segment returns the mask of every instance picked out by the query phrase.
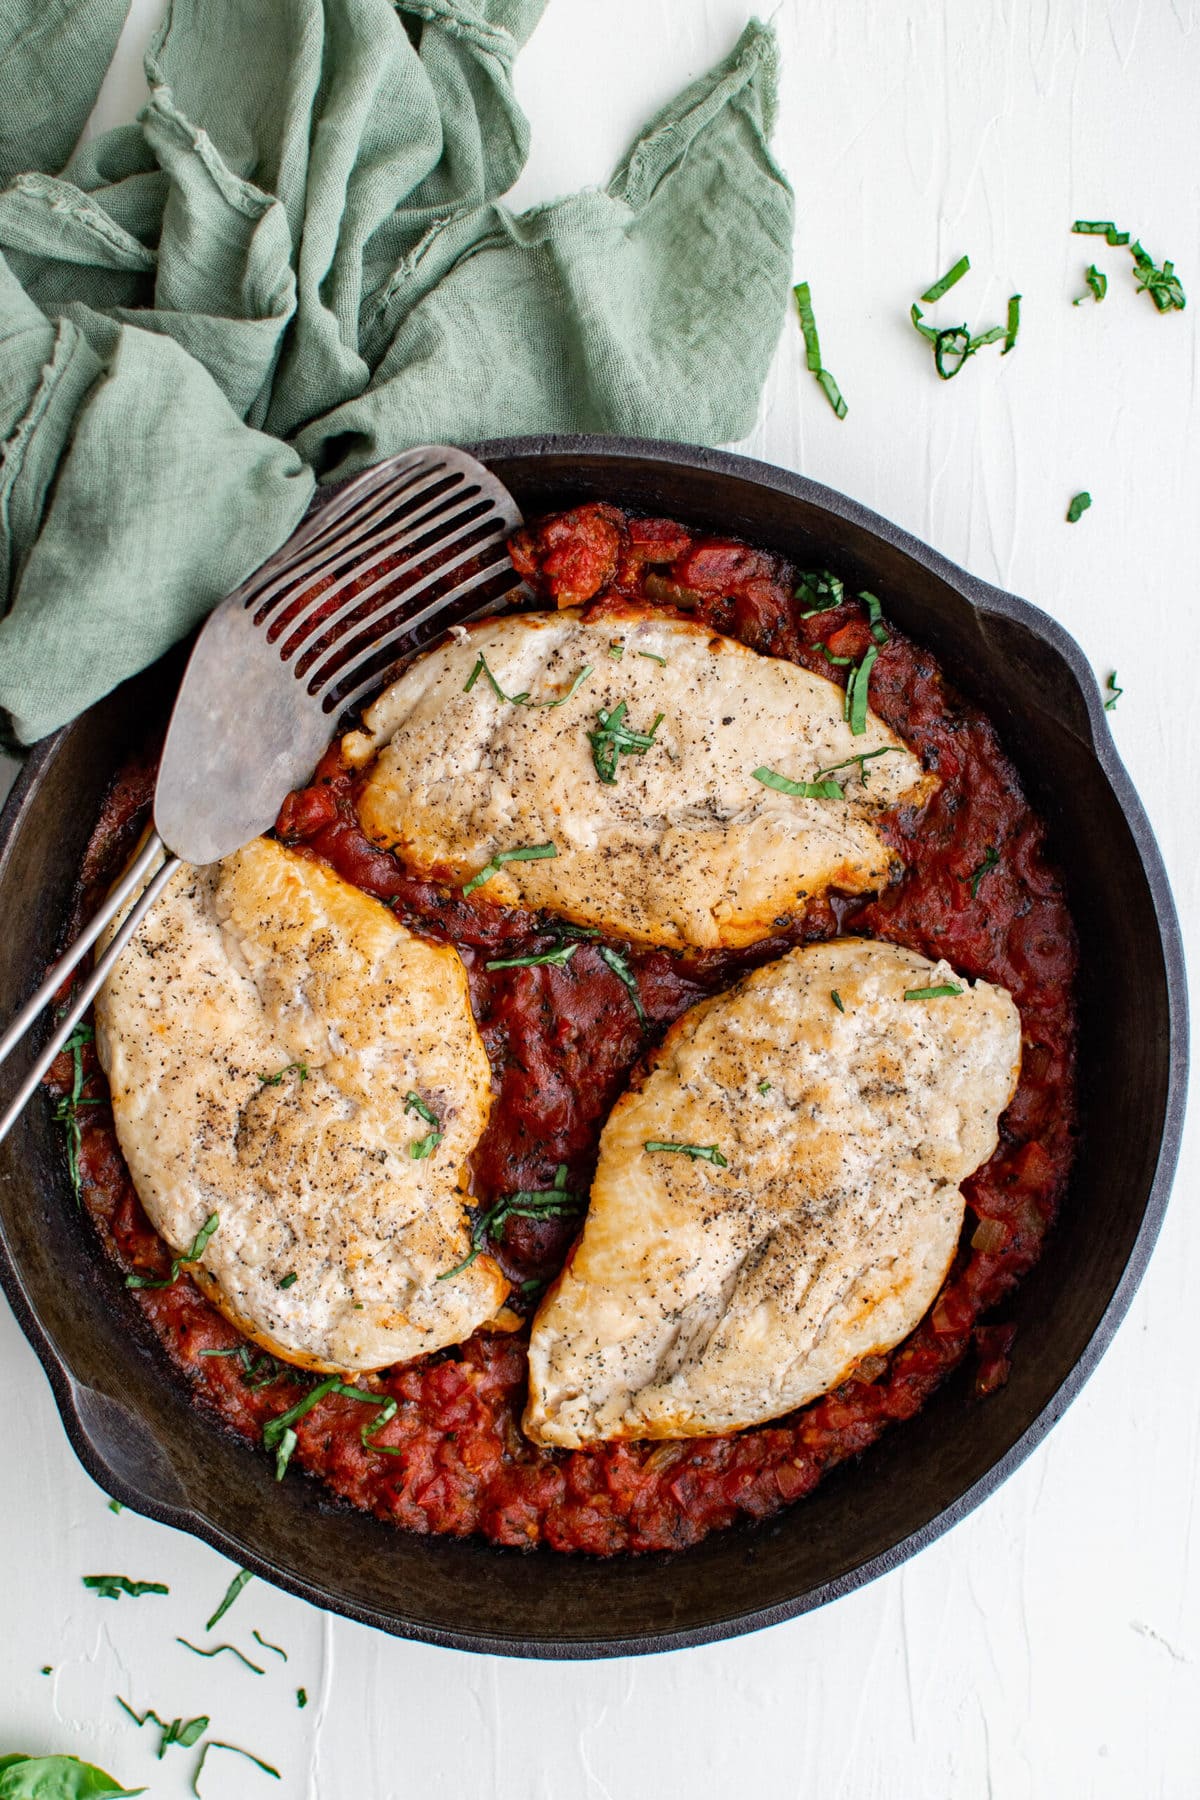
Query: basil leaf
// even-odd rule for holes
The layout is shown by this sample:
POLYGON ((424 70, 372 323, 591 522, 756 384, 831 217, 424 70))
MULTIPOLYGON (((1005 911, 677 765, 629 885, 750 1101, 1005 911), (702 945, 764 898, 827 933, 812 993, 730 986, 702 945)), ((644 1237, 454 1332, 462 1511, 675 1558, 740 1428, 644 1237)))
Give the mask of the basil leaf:
POLYGON ((126 1576, 117 1574, 100 1574, 83 1576, 82 1585, 95 1592, 102 1598, 116 1600, 125 1595, 136 1598, 149 1594, 169 1594, 169 1586, 160 1583, 136 1581, 126 1576))
POLYGON ((268 1086, 272 1087, 279 1086, 289 1072, 296 1072, 302 1084, 308 1077, 309 1072, 306 1062, 291 1062, 273 1075, 268 1076, 260 1073, 258 1078, 264 1087, 268 1086))
POLYGON ((196 1646, 184 1638, 177 1636, 175 1641, 200 1657, 211 1658, 226 1652, 231 1653, 249 1669, 262 1676, 265 1672, 263 1668, 254 1663, 235 1646, 231 1644, 222 1644, 207 1649, 196 1646))
POLYGON ((1085 511, 1092 506, 1092 496, 1086 491, 1082 491, 1074 496, 1070 502, 1066 515, 1067 522, 1074 523, 1079 521, 1085 511))
POLYGON ((1076 220, 1071 227, 1072 233, 1083 235, 1103 235, 1111 248, 1129 244, 1130 233, 1120 232, 1112 221, 1094 221, 1076 220))
POLYGON ((83 1047, 94 1040, 94 1029, 89 1023, 78 1022, 63 1047, 64 1052, 71 1054, 73 1067, 71 1091, 57 1100, 53 1114, 54 1120, 64 1127, 69 1177, 76 1202, 80 1202, 82 1187, 79 1160, 81 1145, 81 1129, 78 1116, 81 1106, 99 1105, 105 1103, 100 1099, 85 1098, 83 1094, 84 1078, 82 1055, 83 1047))
POLYGON ((571 942, 545 952, 520 957, 491 960, 484 964, 486 971, 542 966, 565 967, 579 947, 579 942, 571 942))
POLYGON ((335 1374, 322 1380, 290 1408, 268 1420, 263 1429, 263 1444, 268 1450, 276 1447, 285 1433, 312 1410, 335 1388, 339 1386, 341 1378, 335 1374))
POLYGON ((296 1699, 298 1708, 302 1709, 306 1707, 308 1703, 308 1696, 305 1688, 299 1687, 296 1691, 296 1699))
POLYGON ((662 666, 667 666, 667 658, 656 653, 643 650, 640 650, 635 653, 642 658, 652 660, 662 666))
POLYGON ((865 787, 868 781, 867 763, 888 754, 904 754, 902 746, 886 746, 872 751, 853 755, 833 765, 821 768, 816 771, 816 779, 830 775, 839 770, 854 765, 858 765, 862 782, 865 787))
POLYGON ((831 999, 833 1004, 839 1012, 845 1014, 845 1008, 840 995, 837 990, 831 990, 831 999))
POLYGON ((807 369, 814 375, 839 420, 843 420, 847 414, 847 406, 834 378, 822 365, 818 334, 811 302, 811 291, 808 282, 801 282, 793 290, 806 350, 807 369))
POLYGON ((826 570, 800 574, 794 593, 795 597, 806 602, 807 610, 801 611, 800 618, 806 618, 839 607, 844 603, 844 585, 838 577, 826 570))
POLYGON ((843 788, 834 781, 799 781, 788 778, 762 765, 752 772, 752 778, 772 789, 792 797, 809 798, 838 799, 843 798, 843 788))
POLYGON ((994 870, 1000 863, 1000 858, 994 846, 989 845, 986 849, 983 858, 968 878, 972 899, 977 898, 980 885, 985 876, 994 870))
POLYGON ((959 372, 972 351, 972 339, 968 328, 965 324, 958 327, 950 327, 937 332, 934 341, 934 358, 938 375, 944 380, 950 380, 959 372))
POLYGON ((1115 708, 1119 699, 1123 693, 1123 688, 1117 685, 1115 669, 1108 677, 1106 685, 1110 697, 1106 698, 1104 702, 1104 709, 1110 711, 1115 708))
POLYGON ((968 271, 970 267, 969 257, 965 254, 952 266, 950 270, 921 295, 923 302, 934 303, 942 298, 968 271))
POLYGON ((619 758, 622 754, 643 754, 653 747, 657 729, 665 715, 660 712, 647 732, 635 731, 625 723, 627 708, 627 701, 621 700, 610 712, 602 708, 597 711, 597 730, 587 734, 592 748, 594 766, 601 781, 607 785, 614 785, 617 778, 619 758))
POLYGON ((645 1026, 648 1022, 647 1015, 642 1004, 636 980, 625 959, 619 952, 607 946, 599 946, 599 953, 602 959, 626 987, 640 1023, 645 1026))
POLYGON ((584 1209, 584 1198, 566 1188, 567 1166, 561 1163, 557 1168, 552 1188, 543 1190, 523 1190, 502 1198, 478 1216, 471 1230, 472 1250, 461 1263, 439 1275, 437 1280, 448 1280, 470 1266, 482 1251, 489 1235, 501 1240, 509 1217, 545 1218, 568 1217, 584 1209))
POLYGON ((511 862, 553 858, 557 856, 557 848, 554 842, 541 845, 522 847, 499 852, 460 890, 465 897, 491 879, 502 867, 511 862))
POLYGON ((261 1646, 273 1652, 282 1658, 285 1662, 289 1660, 286 1651, 262 1637, 255 1628, 251 1634, 261 1646))
POLYGON ((1186 296, 1178 279, 1175 275, 1173 263, 1166 260, 1160 269, 1138 241, 1130 247, 1135 263, 1135 282, 1139 292, 1148 292, 1159 313, 1171 310, 1183 310, 1186 305, 1186 296))
POLYGON ((173 1286, 185 1265, 199 1262, 208 1244, 219 1228, 219 1213, 213 1212, 201 1227, 188 1251, 172 1259, 169 1276, 163 1280, 132 1274, 125 1276, 125 1286, 130 1289, 165 1289, 173 1286))
POLYGON ((645 1142, 643 1148, 648 1153, 672 1153, 684 1155, 694 1160, 705 1160, 721 1167, 728 1167, 728 1162, 717 1145, 702 1146, 679 1142, 650 1140, 645 1142))
POLYGON ((52 1755, 32 1757, 17 1754, 0 1757, 0 1800, 125 1800, 148 1792, 146 1788, 124 1789, 116 1779, 97 1767, 70 1755, 52 1755))
POLYGON ((201 1800, 199 1782, 205 1762, 210 1751, 219 1749, 234 1753, 255 1764, 259 1769, 277 1780, 281 1779, 279 1771, 271 1765, 249 1752, 237 1746, 217 1740, 209 1740, 204 1747, 192 1779, 192 1791, 197 1796, 197 1800, 201 1800))
POLYGON ((866 652, 862 660, 850 675, 846 691, 845 714, 853 735, 862 735, 866 729, 870 676, 878 655, 878 647, 873 643, 866 652))
POLYGON ((1004 343, 1001 354, 1005 355, 1015 346, 1020 326, 1020 308, 1022 296, 1018 294, 1010 297, 1008 303, 1007 320, 1004 336, 1004 343))
POLYGON ((414 1160, 424 1160, 431 1156, 442 1140, 442 1133, 438 1131, 432 1131, 410 1145, 410 1157, 414 1160))
POLYGON ((238 1572, 230 1583, 220 1604, 204 1628, 210 1632, 235 1602, 245 1587, 253 1578, 251 1572, 243 1569, 238 1572))
POLYGON ((536 709, 557 707, 567 703, 593 671, 593 665, 585 665, 576 673, 567 692, 553 699, 536 701, 526 691, 516 695, 509 695, 502 689, 481 652, 464 687, 463 692, 470 692, 481 673, 485 676, 497 698, 504 703, 536 709))
POLYGON ((152 1708, 139 1715, 121 1696, 116 1696, 117 1703, 140 1728, 150 1721, 158 1726, 162 1734, 156 1753, 159 1760, 163 1759, 167 1749, 176 1744, 191 1749, 208 1728, 211 1719, 204 1715, 188 1720, 177 1717, 165 1722, 152 1708))
POLYGON ((890 635, 883 620, 881 604, 875 595, 867 591, 861 591, 856 598, 865 606, 872 636, 877 644, 882 645, 888 643, 890 635))
POLYGON ((952 997, 960 995, 964 991, 961 985, 954 983, 945 983, 938 985, 921 988, 916 988, 905 991, 904 996, 905 1001, 914 1001, 945 997, 952 997))
POLYGON ((278 1281, 277 1286, 278 1290, 285 1291, 291 1288, 298 1281, 298 1275, 295 1271, 291 1271, 286 1274, 278 1281))
POLYGON ((1085 279, 1089 292, 1080 296, 1073 301, 1073 306, 1079 306, 1091 297, 1099 304, 1106 297, 1108 283, 1106 275, 1093 263, 1088 268, 1085 274, 1085 279))

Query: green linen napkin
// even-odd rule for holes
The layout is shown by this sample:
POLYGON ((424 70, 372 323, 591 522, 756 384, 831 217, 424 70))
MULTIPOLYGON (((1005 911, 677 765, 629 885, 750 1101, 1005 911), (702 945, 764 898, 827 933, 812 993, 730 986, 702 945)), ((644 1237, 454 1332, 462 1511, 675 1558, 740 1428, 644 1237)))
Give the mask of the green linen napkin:
POLYGON ((22 742, 33 742, 162 654, 286 538, 306 509, 315 480, 336 478, 414 443, 584 430, 721 443, 748 431, 788 298, 793 196, 769 149, 776 79, 774 36, 753 20, 726 61, 694 83, 647 127, 607 185, 516 216, 500 202, 525 163, 529 130, 512 93, 511 66, 546 0, 175 0, 145 60, 152 97, 139 120, 89 142, 61 165, 90 110, 122 25, 127 0, 0 0, 0 290, 0 700, 22 742))

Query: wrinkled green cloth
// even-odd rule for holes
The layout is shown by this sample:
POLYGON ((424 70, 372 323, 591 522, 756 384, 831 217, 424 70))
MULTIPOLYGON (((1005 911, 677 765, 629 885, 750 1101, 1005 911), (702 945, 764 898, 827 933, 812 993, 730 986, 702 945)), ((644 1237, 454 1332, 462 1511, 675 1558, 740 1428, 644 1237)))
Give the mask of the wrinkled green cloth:
POLYGON ((792 193, 767 146, 775 101, 775 39, 753 21, 728 59, 662 111, 605 186, 515 216, 500 203, 525 163, 529 131, 512 93, 511 66, 546 0, 177 0, 145 59, 152 97, 140 118, 71 152, 122 27, 126 0, 0 0, 0 293, 0 699, 22 741, 33 742, 159 656, 285 539, 306 509, 315 480, 335 478, 415 443, 577 430, 722 442, 748 431, 785 310, 791 253, 792 193))

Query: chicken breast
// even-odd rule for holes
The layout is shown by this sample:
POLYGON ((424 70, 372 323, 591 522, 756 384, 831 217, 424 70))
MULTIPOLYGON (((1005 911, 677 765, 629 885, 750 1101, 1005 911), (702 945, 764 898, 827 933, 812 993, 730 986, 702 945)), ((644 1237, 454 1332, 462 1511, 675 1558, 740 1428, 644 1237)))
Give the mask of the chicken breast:
POLYGON ((539 1309, 532 1330, 526 1433, 541 1444, 571 1448, 610 1438, 665 1438, 728 1433, 784 1414, 845 1380, 864 1356, 891 1348, 912 1330, 936 1297, 959 1239, 965 1204, 958 1184, 994 1151, 999 1116, 1017 1084, 1021 1036, 1018 1011, 1005 989, 960 980, 948 966, 891 944, 849 938, 798 949, 686 1013, 673 1026, 640 1088, 621 1097, 605 1126, 587 1220, 573 1257, 539 1309))
POLYGON ((859 736, 844 721, 844 694, 833 682, 653 608, 631 607, 589 621, 576 609, 487 621, 417 660, 365 715, 364 730, 343 739, 343 751, 356 765, 370 765, 358 802, 363 829, 420 873, 448 873, 463 884, 499 862, 479 891, 481 899, 545 909, 613 934, 665 946, 742 946, 770 933, 775 921, 830 885, 856 893, 885 883, 893 862, 875 823, 883 809, 924 799, 935 784, 904 745, 870 712, 859 736), (821 781, 827 791, 813 798, 787 794, 755 777, 761 769, 796 782, 821 781))
POLYGON ((262 838, 219 864, 179 870, 134 937, 96 1001, 98 1053, 111 1087, 117 1136, 145 1210, 174 1253, 185 1254, 213 1213, 220 1221, 192 1272, 238 1327, 283 1358, 315 1369, 357 1371, 384 1366, 462 1340, 495 1311, 508 1286, 491 1260, 481 1256, 451 1282, 437 1279, 469 1254, 466 1162, 490 1114, 490 1067, 470 1009, 465 970, 456 952, 413 937, 384 907, 325 868, 262 838))

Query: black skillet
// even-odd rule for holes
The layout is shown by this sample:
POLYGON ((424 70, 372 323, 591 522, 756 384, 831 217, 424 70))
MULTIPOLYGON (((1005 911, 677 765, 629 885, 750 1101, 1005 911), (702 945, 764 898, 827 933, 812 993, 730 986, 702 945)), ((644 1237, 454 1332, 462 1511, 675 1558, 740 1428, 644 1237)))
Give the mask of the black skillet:
MULTIPOLYGON (((0 1151, 0 1282, 48 1374, 72 1445, 95 1480, 128 1506, 199 1536, 247 1568, 316 1603, 398 1635, 471 1650, 560 1658, 651 1652, 743 1633, 811 1609, 898 1565, 991 1494, 1055 1422, 1096 1365, 1142 1277, 1165 1207, 1182 1125, 1187 1030, 1182 944, 1162 861, 1141 805, 1115 752, 1095 682, 1079 646, 1044 613, 975 579, 859 505, 808 480, 729 454, 660 443, 580 437, 496 441, 476 448, 531 515, 594 497, 737 535, 880 593, 898 624, 937 655, 953 682, 988 710, 1049 828, 1082 939, 1081 1085, 1084 1126, 1069 1194, 1041 1261, 1004 1312, 1019 1325, 1010 1381, 983 1403, 970 1399, 965 1374, 950 1378, 921 1413, 771 1522, 717 1533, 689 1552, 602 1560, 409 1535, 340 1504, 308 1478, 275 1485, 270 1463, 199 1411, 141 1323, 76 1210, 49 1105, 34 1103, 0 1151)), ((0 1018, 11 1017, 59 946, 72 886, 106 786, 149 713, 166 710, 177 675, 159 664, 34 749, 0 818, 0 1018)), ((0 1074, 0 1107, 27 1065, 18 1054, 0 1074)))

